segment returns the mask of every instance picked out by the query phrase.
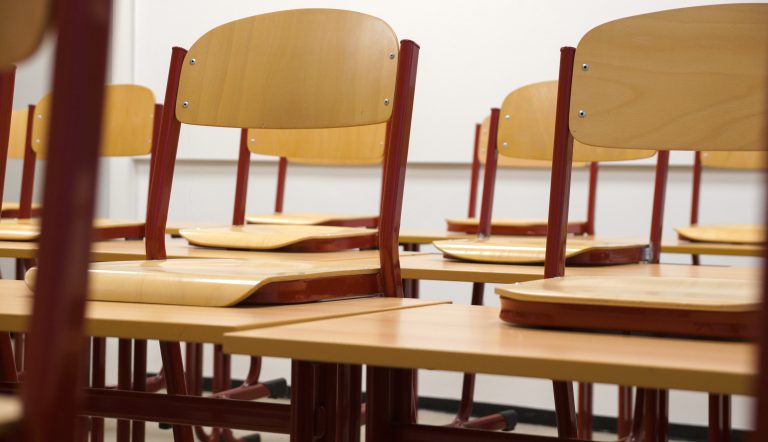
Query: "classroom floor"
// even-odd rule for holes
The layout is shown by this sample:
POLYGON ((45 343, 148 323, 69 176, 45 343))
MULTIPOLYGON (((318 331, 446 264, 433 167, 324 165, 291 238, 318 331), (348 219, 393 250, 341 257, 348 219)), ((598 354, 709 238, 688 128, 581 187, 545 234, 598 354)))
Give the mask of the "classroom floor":
MULTIPOLYGON (((419 411, 419 419, 420 423, 439 425, 449 422, 454 417, 450 414, 424 410, 419 411)), ((157 424, 151 423, 147 423, 146 442, 152 442, 169 441, 173 440, 172 431, 159 429, 157 424)), ((556 436, 556 429, 552 427, 523 424, 518 424, 515 432, 524 434, 556 436)), ((261 433, 261 442, 284 442, 290 440, 288 435, 261 433)), ((110 420, 106 424, 105 440, 115 440, 115 420, 110 420)), ((615 440, 616 436, 609 433, 595 433, 592 440, 615 440)), ((241 437, 251 433, 250 432, 240 431, 236 431, 235 434, 241 437)))

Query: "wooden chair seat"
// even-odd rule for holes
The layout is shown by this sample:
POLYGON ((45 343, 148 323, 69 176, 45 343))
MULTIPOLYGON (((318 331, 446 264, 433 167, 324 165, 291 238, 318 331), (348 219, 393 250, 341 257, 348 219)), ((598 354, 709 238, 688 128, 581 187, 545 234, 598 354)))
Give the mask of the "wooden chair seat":
POLYGON ((645 277, 589 277, 567 276, 496 287, 496 293, 501 296, 502 306, 501 319, 515 324, 566 328, 579 328, 616 331, 732 338, 754 337, 760 305, 759 301, 760 285, 759 280, 743 280, 703 278, 645 277))
POLYGON ((229 226, 202 228, 184 228, 179 230, 180 235, 188 240, 190 244, 201 246, 237 249, 259 250, 312 251, 326 251, 356 248, 369 248, 375 245, 377 230, 352 227, 254 224, 242 226, 229 226))
MULTIPOLYGON (((531 237, 521 236, 513 237, 496 236, 485 239, 464 239, 436 241, 432 244, 447 257, 455 258, 468 261, 507 264, 539 264, 545 262, 546 242, 546 237, 531 237)), ((574 238, 568 238, 566 246, 566 256, 570 265, 591 265, 624 264, 640 262, 643 257, 643 252, 649 245, 638 241, 603 240, 574 238)))
MULTIPOLYGON (((174 259, 149 261, 120 261, 91 264, 89 271, 89 299, 97 301, 125 302, 195 306, 224 307, 240 304, 262 304, 281 303, 288 291, 293 303, 330 298, 378 294, 376 276, 379 269, 378 262, 327 261, 321 262, 272 259, 266 260, 215 259, 174 259), (322 284, 328 285, 326 290, 307 290, 307 286, 322 284), (306 289, 308 294, 305 299, 295 295, 306 289)), ((27 285, 32 286, 37 268, 28 270, 25 278, 27 285)))
POLYGON ((709 225, 705 226, 695 225, 684 227, 675 228, 681 239, 699 242, 726 243, 743 244, 765 244, 764 230, 764 226, 760 225, 736 224, 738 225, 709 225))
MULTIPOLYGON (((497 235, 545 236, 547 231, 547 219, 522 219, 492 219, 491 224, 491 234, 497 235)), ((454 232, 471 233, 475 234, 478 232, 479 218, 466 218, 454 219, 446 219, 448 232, 454 232)), ((587 234, 587 229, 586 222, 582 221, 570 221, 568 225, 568 233, 578 235, 587 234)))
MULTIPOLYGON (((4 219, 0 220, 0 240, 17 241, 36 241, 40 233, 40 218, 33 218, 31 219, 4 219)), ((135 234, 129 235, 129 237, 143 236, 142 232, 144 223, 135 221, 106 219, 97 219, 93 221, 96 239, 109 239, 122 236, 122 232, 130 232, 135 231, 135 234), (112 233, 117 231, 117 235, 112 233)))
POLYGON ((267 214, 247 215, 244 217, 248 223, 257 224, 292 225, 315 225, 334 226, 357 227, 376 227, 378 222, 378 216, 374 215, 353 215, 333 214, 311 213, 294 213, 290 214, 280 213, 267 214))

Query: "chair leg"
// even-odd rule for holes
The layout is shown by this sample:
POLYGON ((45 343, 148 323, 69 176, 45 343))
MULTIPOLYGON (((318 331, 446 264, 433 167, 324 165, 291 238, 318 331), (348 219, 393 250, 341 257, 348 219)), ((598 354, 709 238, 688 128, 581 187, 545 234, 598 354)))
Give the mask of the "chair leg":
POLYGON ((17 382, 18 379, 15 358, 10 333, 5 332, 0 334, 0 380, 7 382, 17 382))
POLYGON ((630 435, 632 424, 632 404, 633 396, 632 387, 628 386, 619 386, 618 414, 617 421, 617 434, 620 439, 630 435))
MULTIPOLYGON (((134 340, 133 391, 146 392, 147 370, 147 340, 134 340)), ((145 421, 133 421, 131 427, 131 442, 144 442, 146 425, 145 421)))
MULTIPOLYGON (((165 374, 166 385, 168 394, 175 395, 187 395, 187 391, 182 360, 180 344, 177 342, 160 342, 161 356, 165 374)), ((173 425, 174 442, 193 442, 193 435, 191 427, 184 425, 173 425)))
MULTIPOLYGON (((104 388, 106 384, 105 382, 106 374, 106 338, 94 337, 92 340, 92 386, 95 388, 104 388)), ((91 423, 91 442, 104 442, 104 418, 92 418, 91 423)))
POLYGON ((644 405, 645 411, 643 427, 644 442, 667 442, 668 402, 668 390, 643 389, 643 393, 645 397, 645 401, 644 405))
POLYGON ((589 440, 592 439, 593 398, 593 383, 579 383, 578 386, 579 390, 578 411, 577 417, 578 419, 578 432, 581 439, 589 440))
POLYGON ((709 394, 709 415, 708 442, 730 442, 731 438, 731 398, 729 395, 709 394))
POLYGON ((572 382, 566 381, 553 381, 553 385, 555 400, 555 407, 558 435, 560 438, 578 438, 577 425, 575 411, 574 394, 572 382))
MULTIPOLYGON (((125 391, 132 390, 131 378, 132 348, 132 341, 129 339, 119 339, 118 344, 118 389, 125 391)), ((131 420, 119 419, 117 422, 117 442, 129 442, 131 431, 131 420)))

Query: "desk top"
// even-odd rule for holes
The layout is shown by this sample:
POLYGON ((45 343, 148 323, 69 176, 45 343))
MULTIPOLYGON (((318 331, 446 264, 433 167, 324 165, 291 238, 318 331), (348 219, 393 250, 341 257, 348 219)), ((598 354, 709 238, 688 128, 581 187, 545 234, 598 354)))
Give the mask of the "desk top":
MULTIPOLYGON (((542 265, 514 265, 464 262, 445 258, 440 254, 401 255, 401 271, 403 278, 414 279, 496 283, 510 283, 541 279, 544 271, 542 265)), ((759 277, 759 270, 752 267, 698 266, 679 264, 631 264, 625 265, 590 267, 566 267, 566 275, 573 276, 660 276, 684 278, 689 277, 731 279, 755 279, 759 277)))
POLYGON ((0 397, 0 435, 5 434, 21 421, 22 414, 22 407, 20 399, 16 396, 8 396, 4 395, 0 397))
POLYGON ((553 379, 633 385, 652 388, 692 390, 736 394, 751 394, 755 379, 755 345, 743 343, 657 338, 608 334, 571 332, 515 327, 500 321, 498 308, 457 305, 438 305, 422 308, 295 324, 285 326, 228 333, 224 338, 224 349, 227 353, 260 355, 329 362, 484 373, 553 379))
POLYGON ((739 256, 762 256, 764 250, 764 246, 756 244, 736 244, 718 243, 694 242, 682 240, 668 242, 662 243, 661 250, 664 253, 687 254, 710 255, 739 256))
MULTIPOLYGON (((264 307, 235 307, 225 308, 89 301, 86 310, 86 333, 91 336, 117 337, 124 338, 214 343, 220 343, 223 334, 232 331, 353 315, 438 304, 448 301, 430 301, 394 298, 362 298, 354 299, 291 305, 264 307)), ((0 288, 0 331, 25 332, 31 309, 31 293, 23 281, 1 280, 0 288)))

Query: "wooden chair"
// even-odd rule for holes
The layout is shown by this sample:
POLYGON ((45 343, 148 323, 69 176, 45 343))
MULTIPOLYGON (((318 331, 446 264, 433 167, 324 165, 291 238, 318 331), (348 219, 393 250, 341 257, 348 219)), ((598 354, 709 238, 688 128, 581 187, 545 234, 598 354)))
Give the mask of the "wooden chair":
MULTIPOLYGON (((122 156, 139 156, 151 153, 155 137, 155 129, 159 127, 159 122, 155 121, 155 103, 154 94, 146 87, 135 85, 108 85, 105 91, 105 115, 101 143, 101 157, 122 156)), ((39 239, 40 231, 38 220, 31 218, 35 213, 32 201, 34 178, 35 159, 46 159, 46 152, 51 141, 47 123, 51 116, 52 94, 48 94, 35 105, 24 111, 16 111, 16 120, 11 145, 15 148, 9 152, 17 151, 22 143, 18 137, 24 131, 23 143, 25 151, 31 148, 31 153, 24 154, 24 166, 20 204, 17 212, 19 218, 0 220, 0 240, 33 241, 39 239)), ((144 236, 145 223, 140 221, 98 219, 95 223, 94 235, 97 240, 120 238, 139 238, 144 236)))
MULTIPOLYGON (((435 241, 434 245, 448 257, 481 262, 520 264, 538 264, 544 262, 546 242, 544 237, 490 237, 496 167, 498 155, 542 161, 551 161, 552 156, 547 147, 553 140, 551 134, 556 123, 551 117, 554 113, 556 101, 557 82, 544 82, 529 85, 515 90, 506 97, 501 109, 492 109, 486 157, 486 166, 478 238, 435 241), (541 110, 530 114, 525 109, 536 109, 541 110), (505 116, 499 120, 500 113, 505 116)), ((634 263, 641 261, 649 244, 631 240, 602 240, 595 238, 568 238, 568 259, 572 264, 591 265, 634 263)), ((586 162, 622 161, 650 157, 655 153, 651 150, 608 149, 577 143, 574 148, 573 161, 586 162)))
MULTIPOLYGON (((474 234, 478 233, 479 220, 476 216, 478 179, 480 167, 485 165, 487 151, 490 121, 490 115, 477 125, 471 167, 470 190, 467 219, 451 218, 446 220, 448 231, 474 234)), ((542 236, 546 235, 547 219, 491 219, 491 235, 523 235, 542 236)), ((594 225, 595 201, 597 186, 598 163, 590 163, 588 200, 586 221, 569 221, 569 233, 576 235, 594 235, 594 225)), ((498 157, 497 167, 516 169, 547 169, 551 168, 551 162, 505 156, 498 157)), ((575 163, 573 167, 586 167, 587 163, 575 163)))
MULTIPOLYGON (((83 313, 87 288, 87 270, 94 201, 103 89, 99 87, 105 80, 111 2, 94 0, 61 0, 56 2, 57 45, 53 84, 56 95, 49 124, 52 136, 44 196, 47 216, 42 220, 39 257, 40 269, 30 327, 29 366, 22 386, 23 414, 21 433, 9 437, 35 441, 50 440, 73 440, 77 437, 75 421, 80 404, 78 398, 83 379, 80 366, 83 330, 83 313)), ((14 68, 8 65, 27 57, 35 50, 54 15, 52 1, 32 0, 24 2, 0 1, 0 166, 0 184, 4 179, 13 92, 14 68)), ((4 367, 2 380, 13 380, 15 367, 4 367)))
POLYGON ((689 226, 675 228, 681 240, 700 242, 745 244, 765 244, 764 226, 760 225, 740 224, 714 225, 702 225, 698 224, 700 199, 702 168, 741 170, 765 170, 765 152, 728 152, 706 151, 704 152, 695 152, 693 172, 693 183, 691 207, 691 221, 689 226))
POLYGON ((288 164, 351 166, 382 164, 384 146, 386 134, 386 124, 346 128, 289 130, 269 129, 249 129, 243 136, 238 163, 238 171, 236 189, 236 198, 233 219, 233 225, 242 225, 243 221, 256 224, 314 225, 376 228, 378 221, 378 215, 356 215, 325 213, 284 213, 285 184, 288 164), (279 156, 274 214, 245 214, 245 202, 251 153, 274 156, 279 156))
POLYGON ((39 217, 41 213, 41 205, 32 201, 36 156, 31 144, 31 134, 27 129, 31 129, 33 120, 31 119, 34 114, 34 106, 30 105, 27 109, 21 109, 13 111, 11 119, 10 137, 8 147, 8 159, 22 160, 22 178, 20 190, 20 197, 18 202, 4 201, 0 213, 1 218, 22 218, 39 217))
MULTIPOLYGON (((497 288, 502 298, 501 317, 504 321, 532 326, 559 327, 738 339, 757 337, 756 322, 759 311, 759 285, 752 281, 702 279, 593 277, 588 280, 565 275, 567 210, 573 137, 586 144, 620 148, 660 148, 659 158, 668 157, 668 150, 753 151, 766 149, 765 121, 768 116, 768 4, 742 4, 684 8, 641 15, 606 23, 585 34, 577 48, 562 48, 555 136, 545 279, 497 288), (728 118, 721 118, 727 108, 728 118)), ((646 440, 665 440, 667 392, 647 389, 637 396, 636 430, 644 430, 646 440)), ((573 393, 569 382, 555 382, 559 434, 575 436, 573 393)), ((728 396, 710 395, 710 432, 717 441, 727 436, 729 405, 728 396)), ((663 198, 664 185, 655 189, 663 198)))

